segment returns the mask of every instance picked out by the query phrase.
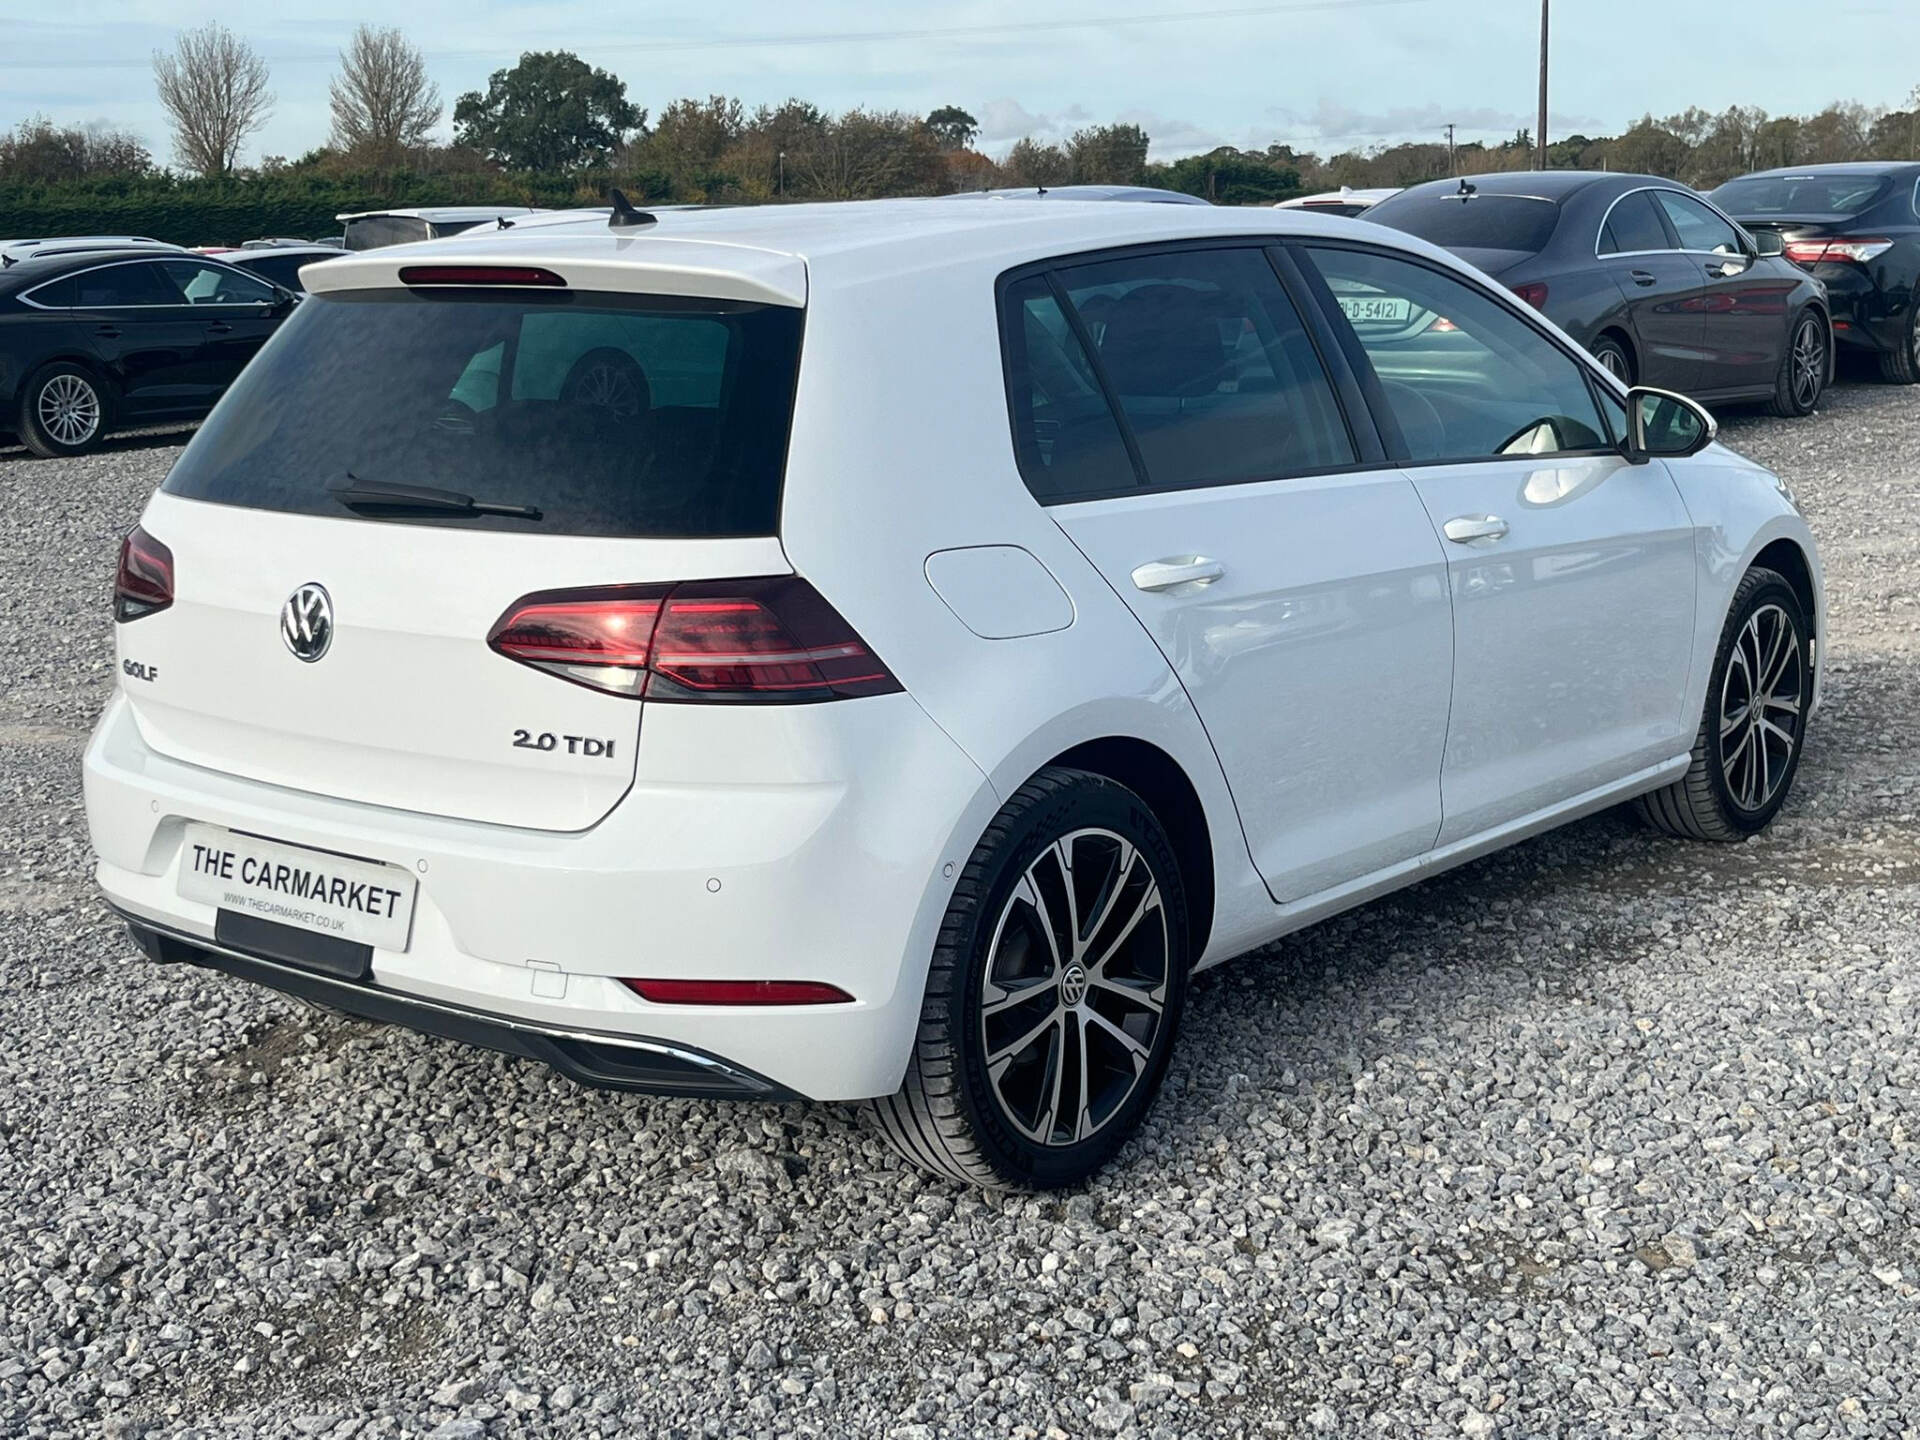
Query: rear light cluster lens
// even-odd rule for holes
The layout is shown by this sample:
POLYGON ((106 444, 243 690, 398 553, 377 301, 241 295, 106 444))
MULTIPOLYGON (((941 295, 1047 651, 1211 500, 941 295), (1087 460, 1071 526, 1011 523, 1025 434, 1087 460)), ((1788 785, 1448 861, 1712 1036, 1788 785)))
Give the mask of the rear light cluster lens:
POLYGON ((839 987, 822 982, 778 980, 747 981, 674 979, 623 979, 621 983, 651 1003, 707 1005, 803 1005, 850 1003, 854 998, 839 987))
POLYGON ((1813 238, 1788 241, 1785 246, 1786 257, 1798 264, 1806 265, 1823 262, 1867 263, 1893 248, 1893 240, 1882 237, 1844 237, 1840 238, 1813 238))
POLYGON ((545 268, 480 265, 418 265, 402 267, 398 272, 401 283, 410 286, 450 285, 455 286, 494 286, 548 288, 566 288, 567 283, 562 276, 545 268))
POLYGON ((518 600, 488 635, 489 646, 503 656, 607 693, 661 702, 811 702, 897 692, 902 687, 841 616, 804 579, 780 577, 541 593, 518 600))
POLYGON ((116 621, 124 623, 155 613, 170 606, 174 598, 174 558, 169 548, 138 526, 122 540, 114 587, 114 613, 116 621))
POLYGON ((1532 282, 1512 287, 1513 293, 1525 303, 1537 310, 1544 311, 1549 293, 1548 285, 1543 282, 1532 282))

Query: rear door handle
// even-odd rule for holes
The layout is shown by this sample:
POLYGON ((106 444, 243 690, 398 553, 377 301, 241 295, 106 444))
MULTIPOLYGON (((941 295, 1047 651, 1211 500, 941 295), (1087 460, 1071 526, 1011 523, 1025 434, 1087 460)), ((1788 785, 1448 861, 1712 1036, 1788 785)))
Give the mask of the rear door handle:
POLYGON ((1222 563, 1204 556, 1165 558, 1140 565, 1131 572, 1131 578, 1136 588, 1145 592, 1160 592, 1188 583, 1203 585, 1210 584, 1225 575, 1227 569, 1222 563))
POLYGON ((1632 278, 1637 285, 1644 287, 1651 287, 1657 283, 1657 276, 1650 271, 1636 269, 1630 272, 1632 278))
POLYGON ((103 325, 96 328, 95 333, 97 337, 112 339, 121 337, 123 332, 116 327, 103 325))
POLYGON ((1505 537, 1509 531, 1509 525, 1500 517, 1489 515, 1455 517, 1444 523, 1443 530, 1447 539, 1456 543, 1465 544, 1483 540, 1497 540, 1505 537))
POLYGON ((223 334, 230 333, 234 327, 224 321, 212 321, 207 326, 208 332, 212 334, 223 334))

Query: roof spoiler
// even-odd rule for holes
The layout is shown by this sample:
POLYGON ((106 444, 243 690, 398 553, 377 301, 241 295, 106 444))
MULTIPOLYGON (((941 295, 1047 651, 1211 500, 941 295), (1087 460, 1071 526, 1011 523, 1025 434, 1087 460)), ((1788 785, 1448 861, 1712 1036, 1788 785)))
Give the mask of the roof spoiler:
POLYGON ((611 208, 608 224, 611 229, 637 228, 657 223, 657 215, 636 209, 620 189, 612 188, 609 192, 611 208))

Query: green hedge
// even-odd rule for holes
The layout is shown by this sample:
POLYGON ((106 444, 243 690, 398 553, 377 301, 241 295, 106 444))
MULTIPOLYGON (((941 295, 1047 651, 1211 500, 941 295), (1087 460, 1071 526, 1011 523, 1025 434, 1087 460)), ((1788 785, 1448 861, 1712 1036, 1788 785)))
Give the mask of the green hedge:
POLYGON ((429 177, 407 175, 334 177, 304 174, 209 180, 162 176, 50 185, 0 182, 0 239, 63 234, 138 234, 185 245, 232 243, 263 236, 323 237, 339 233, 336 213, 387 207, 492 203, 554 207, 593 202, 600 189, 569 177, 510 177, 482 174, 429 177))

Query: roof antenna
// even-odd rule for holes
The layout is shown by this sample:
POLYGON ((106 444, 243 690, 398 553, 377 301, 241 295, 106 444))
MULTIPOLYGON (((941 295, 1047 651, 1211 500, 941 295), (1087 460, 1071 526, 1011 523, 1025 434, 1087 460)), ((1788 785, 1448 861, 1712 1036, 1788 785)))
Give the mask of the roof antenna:
POLYGON ((1464 200, 1471 198, 1477 194, 1477 187, 1462 176, 1456 196, 1464 200))
POLYGON ((497 229, 503 230, 513 228, 514 223, 502 215, 496 218, 497 229))
POLYGON ((611 211, 608 224, 613 229, 633 228, 657 223, 657 217, 651 213, 637 210, 619 188, 612 188, 609 192, 611 211))
POLYGON ((1047 187, 1043 184, 1036 186, 1036 191, 1037 195, 1044 195, 1048 193, 1047 187))

